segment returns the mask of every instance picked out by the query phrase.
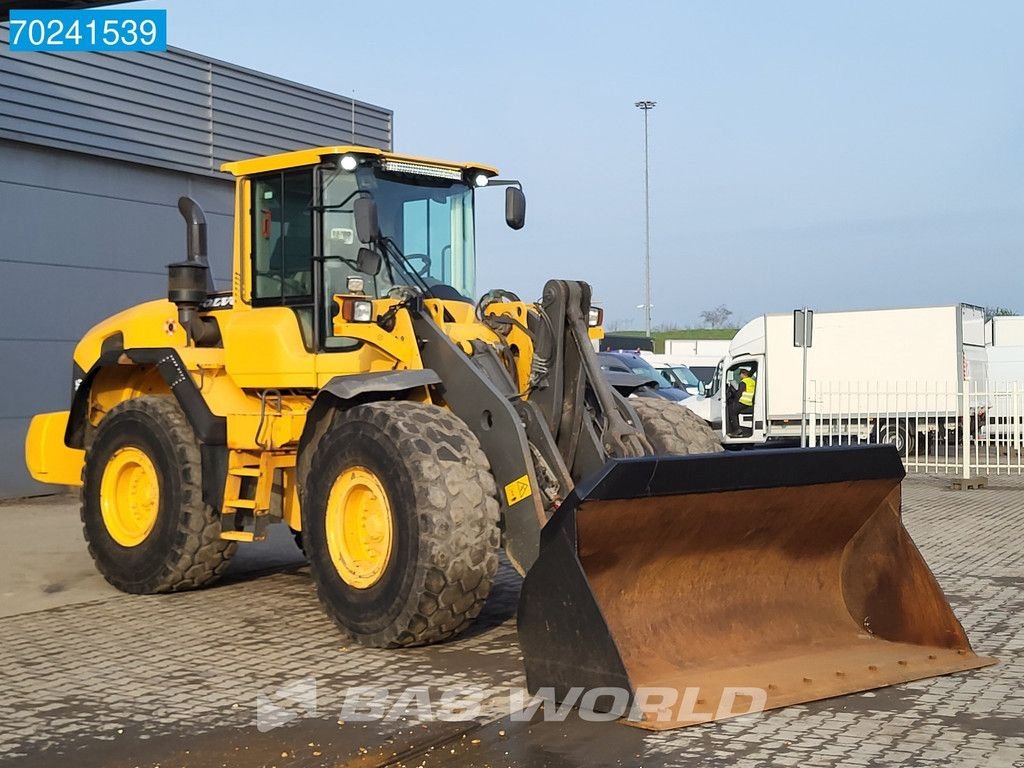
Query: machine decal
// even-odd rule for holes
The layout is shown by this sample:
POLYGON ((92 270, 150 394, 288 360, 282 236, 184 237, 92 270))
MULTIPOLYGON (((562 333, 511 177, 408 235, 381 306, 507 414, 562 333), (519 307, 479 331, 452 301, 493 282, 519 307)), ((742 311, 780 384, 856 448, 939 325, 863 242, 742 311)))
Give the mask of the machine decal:
POLYGON ((532 495, 532 491, 528 475, 523 476, 505 485, 504 490, 508 505, 510 507, 532 495))
POLYGON ((231 309, 234 305, 233 295, 229 294, 223 295, 210 296, 198 306, 201 311, 206 311, 222 309, 231 309))

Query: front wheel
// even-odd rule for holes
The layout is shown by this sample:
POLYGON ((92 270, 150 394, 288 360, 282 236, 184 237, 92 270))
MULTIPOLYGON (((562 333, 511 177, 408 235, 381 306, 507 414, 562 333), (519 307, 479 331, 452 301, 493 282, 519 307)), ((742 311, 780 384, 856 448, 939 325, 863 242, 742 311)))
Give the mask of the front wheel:
POLYGON ((718 452, 723 451, 719 434, 708 426, 706 422, 688 408, 679 403, 661 399, 649 398, 636 398, 629 401, 639 417, 646 436, 658 454, 694 454, 718 452))
POLYGON ((500 539, 495 483, 478 440, 460 419, 438 406, 408 402, 383 402, 361 405, 333 415, 333 422, 313 445, 301 499, 303 541, 319 597, 325 609, 351 640, 369 647, 415 646, 445 640, 463 631, 481 611, 497 570, 500 539))

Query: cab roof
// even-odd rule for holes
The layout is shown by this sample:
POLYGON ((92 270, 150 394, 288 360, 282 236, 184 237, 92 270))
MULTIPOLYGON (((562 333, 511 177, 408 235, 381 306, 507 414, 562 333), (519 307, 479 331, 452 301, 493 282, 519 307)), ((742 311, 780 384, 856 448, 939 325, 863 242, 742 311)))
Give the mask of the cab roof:
POLYGON ((237 177, 257 174, 270 171, 301 167, 320 163, 326 156, 349 154, 365 156, 377 156, 384 159, 463 170, 475 170, 492 176, 497 174, 497 168, 477 163, 466 163, 438 160, 391 152, 376 148, 352 145, 338 145, 313 148, 230 162, 222 164, 221 170, 232 174, 237 177))

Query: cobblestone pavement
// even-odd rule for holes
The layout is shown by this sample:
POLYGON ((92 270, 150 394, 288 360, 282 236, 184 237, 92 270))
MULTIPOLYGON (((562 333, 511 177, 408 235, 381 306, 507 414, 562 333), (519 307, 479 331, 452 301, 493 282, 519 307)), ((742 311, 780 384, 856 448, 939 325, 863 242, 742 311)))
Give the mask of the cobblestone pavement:
POLYGON ((520 580, 505 564, 482 619, 467 636, 441 646, 401 651, 371 651, 344 646, 319 607, 303 567, 193 593, 150 597, 115 595, 107 599, 0 619, 0 765, 50 766, 72 761, 80 768, 90 765, 433 765, 866 766, 1024 766, 1024 554, 1024 480, 992 477, 988 489, 955 493, 944 480, 911 477, 904 485, 906 522, 979 652, 999 658, 998 666, 708 725, 658 733, 601 723, 514 723, 508 719, 510 694, 523 686, 513 615, 520 580), (476 730, 467 733, 466 723, 423 724, 407 717, 385 723, 341 723, 343 696, 351 686, 375 686, 396 691, 410 686, 474 688, 483 697, 476 730), (285 726, 261 733, 269 724, 285 726))

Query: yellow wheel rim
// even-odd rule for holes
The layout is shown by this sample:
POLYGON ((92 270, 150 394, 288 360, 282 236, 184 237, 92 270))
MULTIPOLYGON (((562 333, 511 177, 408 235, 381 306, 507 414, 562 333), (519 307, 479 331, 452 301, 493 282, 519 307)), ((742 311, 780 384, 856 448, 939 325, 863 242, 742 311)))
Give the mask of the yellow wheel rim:
POLYGON ((159 507, 159 482, 157 472, 150 458, 140 449, 133 447, 125 447, 118 450, 112 455, 104 469, 100 490, 100 503, 103 520, 109 534, 120 546, 133 547, 145 540, 155 525, 159 507))
POLYGON ((390 560, 393 536, 393 523, 388 497, 380 481, 374 473, 361 465, 344 470, 335 480, 328 499, 326 514, 326 531, 328 548, 333 564, 344 582, 354 588, 366 589, 377 583, 384 573, 390 560))

